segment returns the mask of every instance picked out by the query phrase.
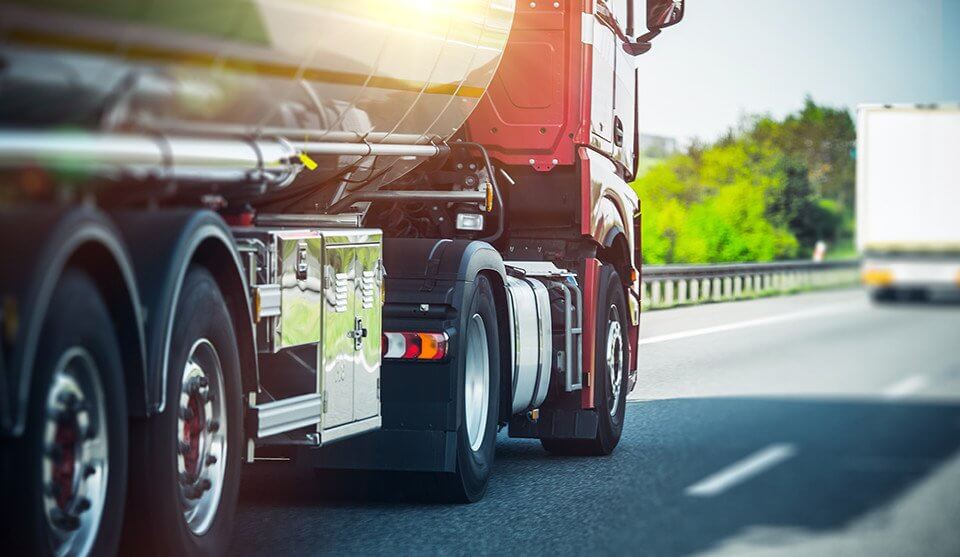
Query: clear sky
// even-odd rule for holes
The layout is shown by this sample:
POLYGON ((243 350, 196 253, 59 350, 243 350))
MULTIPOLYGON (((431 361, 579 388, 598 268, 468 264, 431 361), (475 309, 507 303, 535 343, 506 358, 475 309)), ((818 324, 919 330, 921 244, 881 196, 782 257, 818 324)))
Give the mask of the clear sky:
POLYGON ((852 109, 860 102, 960 102, 960 0, 687 0, 685 19, 655 39, 652 50, 638 58, 641 132, 673 136, 682 139, 697 137, 712 140, 739 120, 741 113, 769 113, 779 117, 799 107, 808 92, 816 101, 852 109))

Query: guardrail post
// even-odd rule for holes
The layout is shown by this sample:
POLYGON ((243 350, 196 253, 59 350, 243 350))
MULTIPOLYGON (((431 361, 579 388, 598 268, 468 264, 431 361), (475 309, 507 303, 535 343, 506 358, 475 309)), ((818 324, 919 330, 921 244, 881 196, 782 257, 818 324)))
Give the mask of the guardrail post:
POLYGON ((687 295, 688 283, 687 279, 679 279, 677 285, 678 292, 677 296, 677 300, 678 304, 685 304, 687 301, 687 295))
POLYGON ((695 304, 699 301, 700 285, 700 279, 694 278, 689 281, 690 289, 690 302, 695 304))
POLYGON ((666 280, 664 283, 664 295, 665 299, 664 304, 668 307, 674 305, 675 302, 674 297, 674 280, 666 280))
POLYGON ((737 299, 741 298, 743 291, 743 276, 737 276, 733 279, 734 283, 733 286, 734 290, 733 297, 737 299))
POLYGON ((653 307, 660 307, 662 302, 661 291, 661 280, 654 280, 651 286, 651 301, 653 307))

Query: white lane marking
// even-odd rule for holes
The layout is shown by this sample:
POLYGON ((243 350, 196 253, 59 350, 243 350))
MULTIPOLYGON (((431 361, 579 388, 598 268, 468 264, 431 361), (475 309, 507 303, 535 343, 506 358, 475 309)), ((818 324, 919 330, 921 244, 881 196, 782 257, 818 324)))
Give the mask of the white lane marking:
POLYGON ((686 488, 685 494, 689 496, 704 497, 715 496, 753 476, 757 475, 794 456, 797 451, 793 444, 780 443, 771 445, 717 472, 686 488))
POLYGON ((657 343, 747 328, 800 319, 819 317, 826 315, 846 312, 862 306, 858 304, 848 304, 839 306, 830 306, 800 311, 784 314, 709 327, 660 335, 639 340, 640 345, 657 343))
POLYGON ((925 387, 928 381, 925 375, 912 375, 889 386, 883 390, 883 396, 888 399, 894 399, 903 397, 913 393, 925 387))

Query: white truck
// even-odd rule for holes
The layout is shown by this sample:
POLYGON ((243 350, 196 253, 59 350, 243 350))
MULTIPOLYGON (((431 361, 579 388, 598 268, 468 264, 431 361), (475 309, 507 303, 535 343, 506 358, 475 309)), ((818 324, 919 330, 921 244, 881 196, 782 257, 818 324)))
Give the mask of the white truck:
POLYGON ((858 111, 857 156, 857 246, 863 258, 863 280, 876 301, 926 298, 932 293, 960 288, 960 193, 960 105, 861 105, 858 111))

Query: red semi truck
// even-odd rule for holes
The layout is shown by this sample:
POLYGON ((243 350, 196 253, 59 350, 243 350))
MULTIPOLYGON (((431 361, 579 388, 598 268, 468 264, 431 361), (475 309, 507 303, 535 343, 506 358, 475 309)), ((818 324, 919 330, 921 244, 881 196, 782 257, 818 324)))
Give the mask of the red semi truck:
POLYGON ((35 0, 0 2, 0 438, 6 533, 15 549, 35 554, 143 553, 215 554, 227 548, 243 464, 280 454, 322 468, 428 472, 446 499, 469 502, 482 498, 492 471, 497 431, 539 440, 553 454, 609 454, 621 438, 627 396, 636 381, 640 302, 638 200, 630 188, 638 160, 635 57, 649 50, 651 38, 683 17, 682 0, 565 0, 514 3, 510 0, 299 2, 266 1, 79 3, 35 0))

